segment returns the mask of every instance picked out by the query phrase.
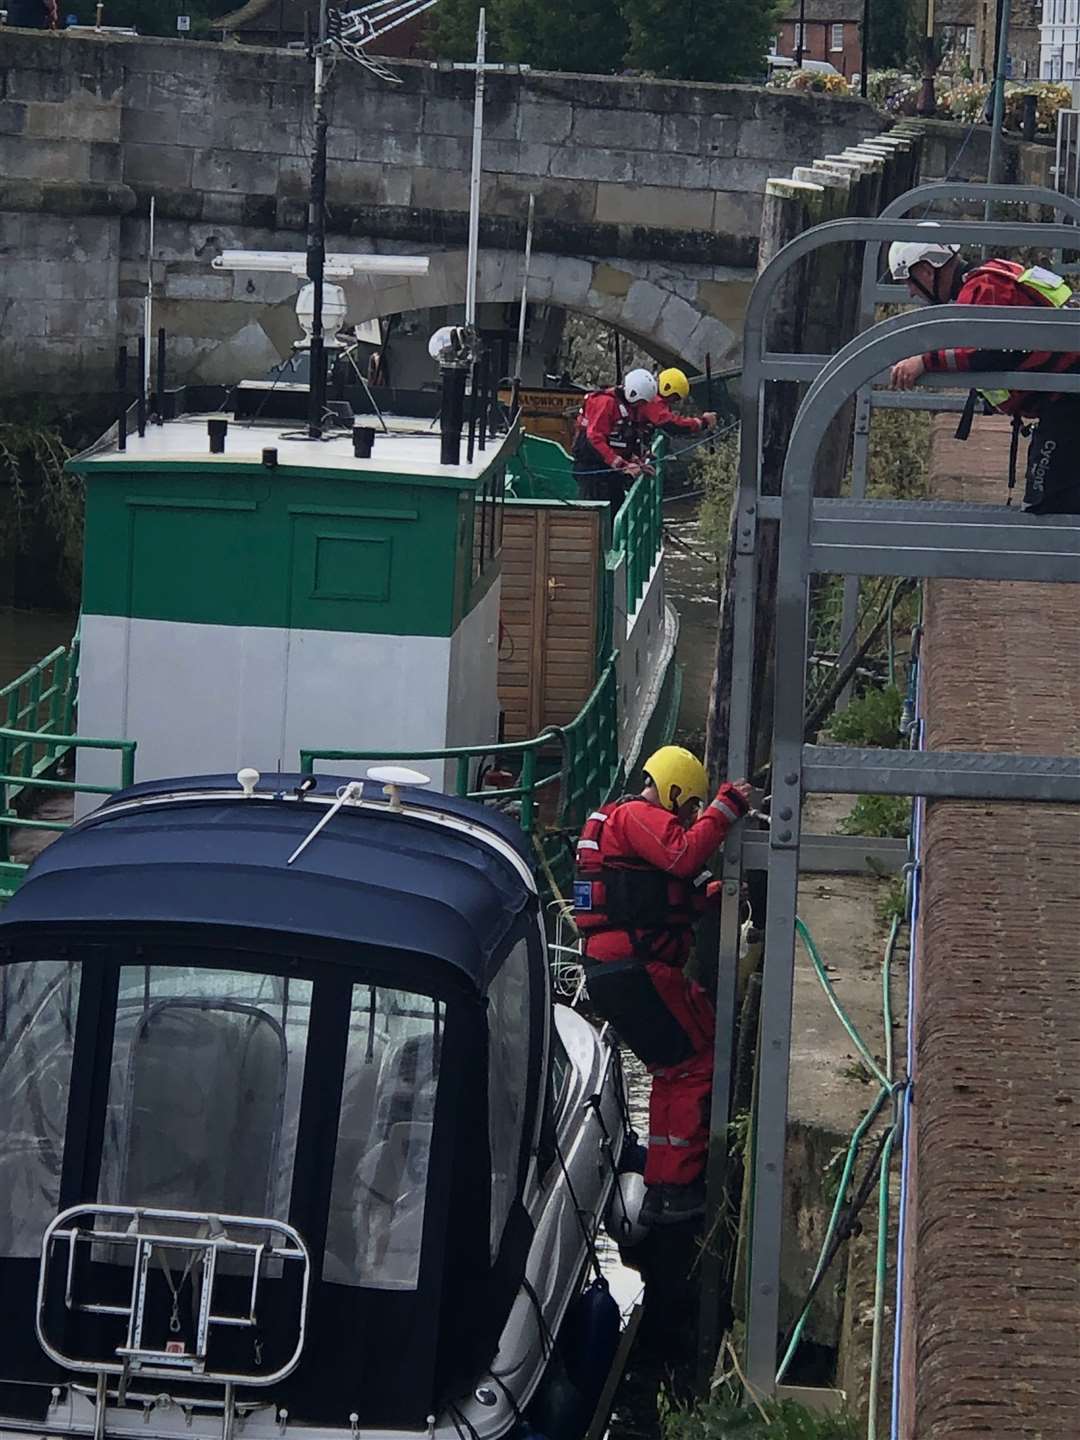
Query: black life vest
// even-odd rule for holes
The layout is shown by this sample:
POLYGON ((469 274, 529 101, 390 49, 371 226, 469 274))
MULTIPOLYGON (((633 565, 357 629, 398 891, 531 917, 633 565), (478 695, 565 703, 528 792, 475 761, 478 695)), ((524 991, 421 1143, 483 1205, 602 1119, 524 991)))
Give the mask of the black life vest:
POLYGON ((671 876, 636 856, 609 853, 604 848, 604 829, 613 811, 629 804, 651 804, 641 796, 628 796, 599 808, 588 816, 577 845, 574 891, 575 924, 585 937, 618 930, 628 933, 640 958, 658 958, 651 954, 656 941, 667 942, 675 932, 691 930, 699 917, 705 888, 712 876, 707 869, 691 881, 671 876))

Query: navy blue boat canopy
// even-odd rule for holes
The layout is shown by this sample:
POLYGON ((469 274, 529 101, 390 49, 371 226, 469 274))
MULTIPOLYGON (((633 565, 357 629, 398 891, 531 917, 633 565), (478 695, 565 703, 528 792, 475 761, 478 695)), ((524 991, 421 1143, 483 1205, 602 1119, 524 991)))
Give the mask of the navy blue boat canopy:
MULTIPOLYGON (((130 787, 48 847, 35 862, 19 890, 0 915, 0 940, 28 926, 43 924, 178 924, 269 931, 426 955, 451 966, 481 991, 485 989, 523 915, 537 905, 536 892, 504 849, 507 844, 528 864, 525 838, 513 821, 478 804, 427 790, 403 790, 404 812, 344 806, 290 866, 289 857, 326 814, 326 806, 287 798, 304 776, 279 774, 261 777, 257 799, 243 800, 235 775, 160 780, 130 787), (504 843, 487 843, 482 836, 424 818, 424 812, 466 820, 504 843), (115 813, 126 801, 157 797, 164 803, 115 813), (237 798, 197 798, 199 792, 233 791, 237 798), (164 797, 181 792, 193 798, 166 802, 164 797)), ((319 775, 313 794, 330 797, 347 780, 319 775)), ((383 799, 376 785, 367 785, 365 799, 383 799)))

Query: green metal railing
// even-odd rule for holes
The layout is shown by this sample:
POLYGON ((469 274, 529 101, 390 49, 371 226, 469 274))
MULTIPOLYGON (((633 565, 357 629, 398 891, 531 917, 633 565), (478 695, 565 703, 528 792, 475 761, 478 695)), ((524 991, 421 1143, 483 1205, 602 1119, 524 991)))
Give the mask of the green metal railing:
POLYGON ((32 789, 41 791, 109 795, 133 783, 136 741, 99 739, 69 734, 53 734, 0 727, 0 903, 11 896, 28 868, 26 864, 11 859, 10 834, 14 829, 44 830, 58 832, 69 828, 72 822, 58 817, 43 818, 18 813, 11 805, 15 793, 32 789), (63 756, 79 750, 107 750, 119 753, 120 781, 115 785, 98 785, 78 782, 44 773, 56 765, 63 756), (26 757, 40 751, 45 752, 28 773, 26 757))
MULTIPOLYGON (((644 474, 634 483, 614 520, 612 535, 613 554, 625 556, 626 569, 626 606, 628 615, 633 615, 643 595, 654 566, 661 552, 663 531, 662 526, 663 464, 656 464, 655 474, 644 474)), ((654 448, 654 453, 659 461, 662 452, 654 448)))
POLYGON ((44 747, 41 736, 70 736, 75 727, 74 717, 77 692, 78 642, 77 636, 69 647, 58 647, 24 673, 0 689, 0 725, 12 732, 21 731, 23 738, 9 747, 2 768, 11 774, 11 785, 7 798, 9 804, 23 785, 52 767, 62 755, 62 750, 44 747))
POLYGON ((567 727, 549 727, 527 741, 418 751, 323 749, 301 749, 300 770, 313 774, 316 762, 364 762, 403 763, 430 761, 455 762, 454 794, 503 807, 516 802, 519 823, 526 834, 537 833, 539 805, 547 788, 556 791, 554 829, 578 828, 589 811, 608 796, 620 777, 615 660, 612 655, 582 710, 567 727), (488 758, 516 766, 516 784, 506 788, 470 788, 480 763, 488 758))

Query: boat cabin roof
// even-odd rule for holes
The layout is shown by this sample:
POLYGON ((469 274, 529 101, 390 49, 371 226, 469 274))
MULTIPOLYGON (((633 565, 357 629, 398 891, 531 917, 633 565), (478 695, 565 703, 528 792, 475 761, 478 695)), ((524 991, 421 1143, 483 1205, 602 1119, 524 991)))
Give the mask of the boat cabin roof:
POLYGON ((154 469, 164 461, 174 465, 197 465, 198 469, 266 464, 265 450, 276 451, 275 465, 284 470, 355 474, 356 478, 401 474, 414 484, 472 488, 517 447, 517 430, 487 438, 483 449, 477 440, 468 459, 467 429, 462 438, 459 464, 441 464, 439 416, 406 412, 403 404, 397 413, 339 403, 321 440, 307 439, 304 417, 308 386, 292 382, 243 382, 227 394, 175 392, 174 415, 160 423, 146 423, 144 434, 138 435, 133 412, 128 411, 126 449, 119 449, 115 428, 68 464, 70 469, 85 474, 122 464, 127 469, 154 469), (369 459, 354 455, 352 433, 358 425, 375 432, 369 459), (227 420, 223 452, 210 451, 209 422, 227 420))
POLYGON ((390 967, 407 953, 434 961, 434 980, 447 969, 470 990, 483 992, 527 913, 536 911, 536 891, 520 831, 508 820, 477 804, 441 794, 402 789, 403 811, 391 812, 381 786, 367 781, 362 801, 343 806, 290 864, 290 858, 323 818, 345 780, 321 775, 303 800, 296 796, 300 775, 263 776, 253 797, 245 798, 235 776, 207 776, 150 782, 124 790, 46 849, 0 917, 0 940, 23 927, 46 925, 185 925, 282 934, 348 944, 337 958, 370 967, 372 954, 390 967))

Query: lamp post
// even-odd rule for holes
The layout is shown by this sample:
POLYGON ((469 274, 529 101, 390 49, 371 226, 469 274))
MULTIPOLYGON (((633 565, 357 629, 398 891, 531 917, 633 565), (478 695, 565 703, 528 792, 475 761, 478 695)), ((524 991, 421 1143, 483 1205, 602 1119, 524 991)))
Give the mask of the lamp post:
POLYGON ((918 113, 923 116, 932 116, 936 110, 936 99, 934 85, 935 55, 934 50, 934 25, 935 15, 934 10, 935 0, 927 0, 926 27, 924 40, 923 83, 918 106, 918 113))
POLYGON ((798 27, 796 41, 795 63, 797 68, 801 68, 803 64, 805 37, 805 0, 800 0, 798 27))

